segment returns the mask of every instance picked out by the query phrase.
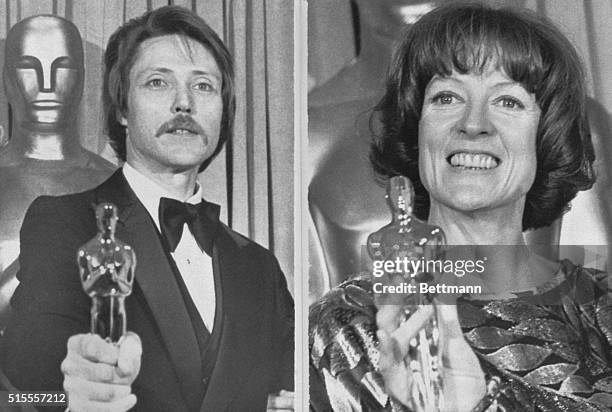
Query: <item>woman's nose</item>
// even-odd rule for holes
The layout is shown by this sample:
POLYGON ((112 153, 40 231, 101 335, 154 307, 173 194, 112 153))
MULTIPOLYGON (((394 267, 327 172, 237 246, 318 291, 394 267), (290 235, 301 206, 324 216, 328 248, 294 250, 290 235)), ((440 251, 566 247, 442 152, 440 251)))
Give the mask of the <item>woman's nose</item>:
POLYGON ((460 133, 468 137, 473 138, 489 135, 493 134, 495 128, 490 118, 489 108, 486 101, 471 101, 466 104, 464 113, 460 119, 457 126, 460 133))

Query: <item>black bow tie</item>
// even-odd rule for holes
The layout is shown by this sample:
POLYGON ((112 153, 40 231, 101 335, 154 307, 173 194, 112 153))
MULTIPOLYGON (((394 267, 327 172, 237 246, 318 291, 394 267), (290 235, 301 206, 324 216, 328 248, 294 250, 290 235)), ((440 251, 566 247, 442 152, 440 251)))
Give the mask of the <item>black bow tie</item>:
POLYGON ((159 207, 159 218, 162 235, 166 242, 171 252, 174 252, 181 238, 184 225, 186 223, 200 247, 210 256, 212 256, 212 248, 218 225, 219 206, 203 201, 196 205, 185 203, 172 199, 161 197, 159 207))

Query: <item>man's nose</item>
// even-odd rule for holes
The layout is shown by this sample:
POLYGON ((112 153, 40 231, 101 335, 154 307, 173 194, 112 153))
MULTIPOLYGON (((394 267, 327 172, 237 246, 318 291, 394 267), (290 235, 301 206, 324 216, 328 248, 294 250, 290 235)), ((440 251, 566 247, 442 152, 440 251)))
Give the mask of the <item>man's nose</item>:
POLYGON ((457 125, 459 133, 471 138, 494 134, 495 128, 491 121, 488 102, 484 99, 481 101, 470 101, 466 104, 464 112, 457 125))
POLYGON ((191 92, 188 87, 177 87, 175 97, 172 110, 176 113, 180 113, 191 114, 193 109, 193 97, 191 92))

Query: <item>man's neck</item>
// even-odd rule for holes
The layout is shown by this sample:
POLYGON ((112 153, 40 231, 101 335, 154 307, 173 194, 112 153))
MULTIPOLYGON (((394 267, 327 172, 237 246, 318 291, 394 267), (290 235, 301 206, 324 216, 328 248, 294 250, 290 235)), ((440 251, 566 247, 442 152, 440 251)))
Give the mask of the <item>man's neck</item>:
POLYGON ((128 160, 128 164, 140 173, 156 183, 160 186, 176 199, 186 200, 195 194, 197 180, 197 169, 192 169, 184 171, 167 171, 151 170, 145 165, 128 160))

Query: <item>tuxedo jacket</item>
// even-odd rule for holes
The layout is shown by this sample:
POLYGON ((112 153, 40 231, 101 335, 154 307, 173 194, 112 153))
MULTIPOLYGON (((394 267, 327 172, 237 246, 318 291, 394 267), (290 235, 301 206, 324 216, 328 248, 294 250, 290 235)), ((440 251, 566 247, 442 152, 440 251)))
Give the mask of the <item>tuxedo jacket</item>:
POLYGON ((20 283, 11 301, 13 316, 3 338, 2 358, 4 371, 14 386, 21 390, 62 390, 63 377, 59 367, 66 354, 66 342, 71 335, 89 332, 91 299, 82 290, 76 259, 76 250, 97 234, 94 206, 102 202, 112 202, 120 209, 115 237, 132 246, 137 256, 133 293, 126 298, 127 329, 140 335, 143 348, 141 370, 131 388, 138 398, 136 409, 146 411, 185 411, 194 409, 188 400, 205 382, 207 390, 198 411, 265 411, 267 395, 282 389, 293 390, 293 301, 287 289, 285 278, 274 256, 267 250, 221 224, 213 245, 212 262, 216 279, 220 280, 221 335, 214 368, 210 377, 202 376, 200 351, 186 307, 156 226, 125 180, 120 169, 100 186, 87 192, 59 197, 40 197, 28 209, 21 231, 20 283))

